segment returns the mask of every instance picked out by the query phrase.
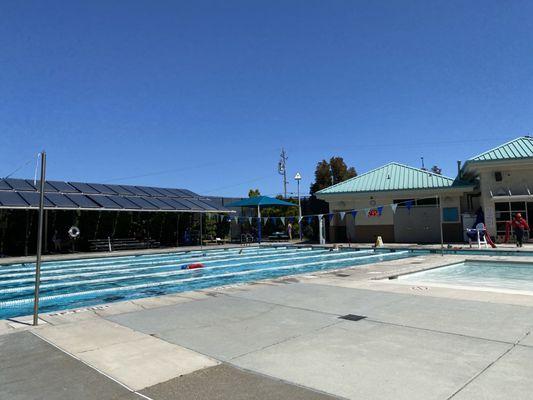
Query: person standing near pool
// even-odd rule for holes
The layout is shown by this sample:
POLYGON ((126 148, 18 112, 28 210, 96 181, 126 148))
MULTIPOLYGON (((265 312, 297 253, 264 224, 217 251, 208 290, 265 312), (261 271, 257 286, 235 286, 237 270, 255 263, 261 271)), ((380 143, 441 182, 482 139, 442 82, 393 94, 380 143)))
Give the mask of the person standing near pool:
POLYGON ((529 227, 527 222, 522 216, 520 213, 517 213, 512 223, 512 226, 515 234, 517 247, 521 247, 523 246, 523 242, 524 230, 529 230, 529 227))
POLYGON ((287 226, 287 231, 289 238, 289 240, 292 240, 292 224, 289 222, 287 226))

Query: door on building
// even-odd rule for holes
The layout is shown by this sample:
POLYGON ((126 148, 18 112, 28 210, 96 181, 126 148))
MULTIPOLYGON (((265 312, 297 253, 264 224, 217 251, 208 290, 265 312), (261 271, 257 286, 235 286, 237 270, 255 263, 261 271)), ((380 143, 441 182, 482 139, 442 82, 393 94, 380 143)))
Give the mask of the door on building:
POLYGON ((405 243, 440 243, 440 221, 439 208, 435 206, 419 206, 409 209, 402 207, 397 208, 394 218, 394 236, 396 242, 405 243))
POLYGON ((533 226, 533 202, 528 202, 527 205, 527 216, 524 217, 528 220, 528 224, 530 228, 529 236, 529 240, 527 241, 533 241, 532 238, 531 230, 533 226))

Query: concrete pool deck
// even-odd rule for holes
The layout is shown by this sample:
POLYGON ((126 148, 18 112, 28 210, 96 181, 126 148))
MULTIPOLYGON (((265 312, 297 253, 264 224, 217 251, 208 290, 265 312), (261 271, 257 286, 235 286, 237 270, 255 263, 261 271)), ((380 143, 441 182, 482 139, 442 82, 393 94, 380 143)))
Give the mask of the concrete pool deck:
MULTIPOLYGON (((533 380, 533 295, 407 285, 381 278, 462 261, 472 255, 425 255, 333 271, 293 276, 273 280, 96 306, 81 310, 60 312, 41 316, 43 323, 37 328, 27 327, 25 318, 0 322, 0 398, 19 399, 205 399, 439 399, 530 399, 533 380), (367 317, 356 321, 338 318, 349 314, 367 317)), ((520 261, 533 261, 531 257, 520 257, 520 261)))

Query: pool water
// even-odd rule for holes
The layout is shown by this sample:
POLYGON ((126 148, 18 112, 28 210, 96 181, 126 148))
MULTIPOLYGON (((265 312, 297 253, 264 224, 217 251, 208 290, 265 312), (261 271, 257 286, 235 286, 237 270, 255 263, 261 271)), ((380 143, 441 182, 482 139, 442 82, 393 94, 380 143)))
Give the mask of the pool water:
POLYGON ((398 277, 399 281, 407 283, 464 286, 469 287, 502 289, 507 290, 530 291, 533 293, 533 264, 522 262, 467 261, 461 263, 406 275, 398 277))
MULTIPOLYGON (((40 295, 40 312, 49 312, 131 299, 163 295, 173 293, 309 272, 347 267, 413 256, 407 251, 344 250, 335 252, 319 248, 271 247, 250 247, 244 248, 114 257, 48 262, 42 264, 40 295), (190 270, 181 268, 192 263, 203 263, 203 268, 190 270)), ((31 314, 33 309, 35 267, 34 263, 0 265, 0 319, 31 314)))

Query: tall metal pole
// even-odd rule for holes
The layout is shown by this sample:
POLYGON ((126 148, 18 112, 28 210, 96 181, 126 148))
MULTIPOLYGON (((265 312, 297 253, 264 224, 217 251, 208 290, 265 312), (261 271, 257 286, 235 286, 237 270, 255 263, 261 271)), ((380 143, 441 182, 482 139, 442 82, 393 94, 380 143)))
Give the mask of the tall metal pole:
POLYGON ((280 155, 280 161, 278 164, 278 171, 283 177, 284 197, 286 200, 287 196, 287 188, 286 167, 286 162, 288 158, 286 155, 285 151, 282 147, 282 151, 280 155))
POLYGON ((41 151, 41 166, 40 189, 39 214, 38 221, 37 248, 36 260, 35 281, 34 304, 33 323, 34 327, 38 325, 39 297, 40 280, 41 270, 42 237, 43 235, 44 209, 44 194, 45 186, 46 164, 46 155, 45 151, 41 151))

